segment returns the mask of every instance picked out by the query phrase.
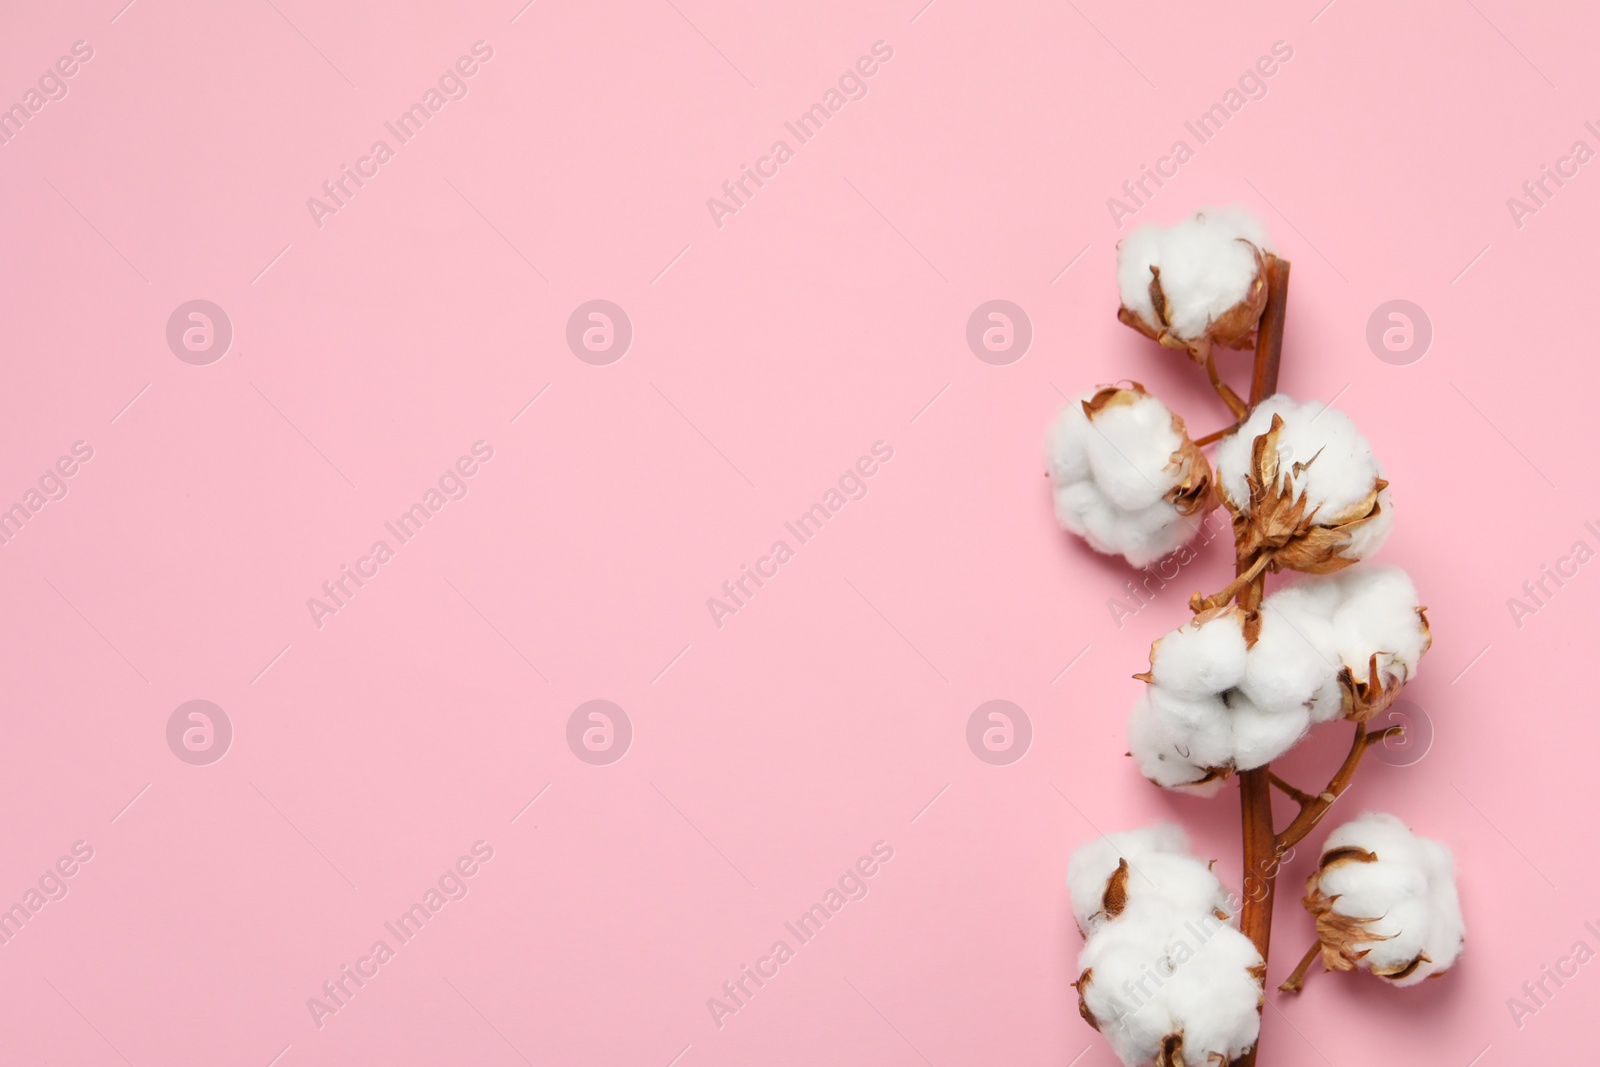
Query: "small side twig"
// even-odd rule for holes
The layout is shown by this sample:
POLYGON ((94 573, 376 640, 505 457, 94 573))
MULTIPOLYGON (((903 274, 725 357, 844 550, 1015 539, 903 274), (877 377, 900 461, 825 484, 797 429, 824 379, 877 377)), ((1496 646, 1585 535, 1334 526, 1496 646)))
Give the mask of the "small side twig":
POLYGON ((1216 367, 1213 350, 1207 347, 1205 354, 1204 364, 1210 383, 1219 396, 1228 407, 1237 420, 1243 421, 1249 415, 1250 407, 1222 378, 1216 367))
POLYGON ((1303 811, 1317 800, 1316 797, 1294 786, 1287 782, 1274 772, 1269 772, 1271 784, 1298 803, 1303 811))
POLYGON ((1275 850, 1279 856, 1303 839, 1316 825, 1349 786, 1366 751, 1375 744, 1404 730, 1400 724, 1370 734, 1364 723, 1357 723, 1347 756, 1324 790, 1308 805, 1303 805, 1300 814, 1275 838, 1275 850))
POLYGON ((1190 607, 1196 613, 1225 604, 1235 599, 1247 610, 1252 610, 1259 605, 1261 597, 1260 585, 1263 574, 1273 557, 1271 552, 1263 552, 1240 571, 1229 585, 1209 597, 1202 597, 1198 592, 1191 598, 1190 607))
POLYGON ((1204 447, 1217 442, 1233 433, 1242 425, 1242 421, 1237 421, 1229 425, 1202 437, 1194 442, 1197 447, 1204 447))
POLYGON ((1298 993, 1302 988, 1312 963, 1321 956, 1322 945, 1319 941, 1314 943, 1288 978, 1278 987, 1280 991, 1288 993, 1298 993))

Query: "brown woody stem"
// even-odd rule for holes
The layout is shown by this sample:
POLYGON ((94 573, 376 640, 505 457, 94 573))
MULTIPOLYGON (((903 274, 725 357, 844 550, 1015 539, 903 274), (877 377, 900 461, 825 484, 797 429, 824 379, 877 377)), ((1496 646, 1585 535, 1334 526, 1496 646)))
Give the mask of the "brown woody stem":
POLYGON ((1291 263, 1269 253, 1265 256, 1268 291, 1268 298, 1257 327, 1255 360, 1253 368, 1251 387, 1251 408, 1276 392, 1287 306, 1287 294, 1291 263))
POLYGON ((1297 993, 1302 989, 1304 981, 1311 965, 1321 954, 1322 945, 1319 940, 1311 946, 1290 976, 1278 987, 1281 992, 1297 993))
MULTIPOLYGON (((1278 863, 1281 853, 1273 830, 1271 769, 1269 765, 1240 773, 1240 793, 1245 893, 1240 919, 1241 932, 1251 939, 1265 963, 1269 958, 1271 926, 1278 863)), ((1244 413, 1234 412, 1241 422, 1254 407, 1276 391, 1281 358, 1290 264, 1268 253, 1266 260, 1268 296, 1258 328, 1249 405, 1244 413)), ((1255 577, 1235 594, 1235 601, 1248 611, 1258 607, 1264 590, 1264 569, 1256 568, 1255 577)), ((1256 1044, 1234 1063, 1240 1067, 1255 1067, 1260 1044, 1259 1036, 1256 1044)), ((1235 572, 1241 576, 1256 567, 1258 560, 1238 558, 1235 572)), ((1208 358, 1207 366, 1217 386, 1214 367, 1208 358)))

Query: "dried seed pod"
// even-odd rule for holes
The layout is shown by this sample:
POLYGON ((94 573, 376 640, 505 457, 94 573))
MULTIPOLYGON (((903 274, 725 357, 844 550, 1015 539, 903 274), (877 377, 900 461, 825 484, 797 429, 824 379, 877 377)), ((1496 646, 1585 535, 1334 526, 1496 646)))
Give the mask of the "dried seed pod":
POLYGON ((1289 642, 1291 655, 1295 645, 1317 648, 1325 663, 1332 665, 1337 691, 1333 699, 1320 692, 1311 708, 1314 722, 1340 717, 1364 723, 1390 707, 1407 681, 1414 676, 1432 641, 1426 615, 1410 578, 1401 568, 1368 566, 1310 579, 1275 592, 1262 607, 1283 616, 1295 640, 1289 642))
POLYGON ((1464 941, 1464 927, 1456 888, 1453 856, 1443 844, 1415 835, 1393 815, 1368 813, 1334 830, 1324 844, 1318 869, 1309 877, 1304 904, 1315 920, 1324 966, 1331 971, 1366 970, 1399 986, 1409 986, 1446 972, 1458 958, 1464 941))
POLYGON ((1124 556, 1133 566, 1147 566, 1193 539, 1207 513, 1217 504, 1211 467, 1201 451, 1188 436, 1182 420, 1136 382, 1123 387, 1104 387, 1069 401, 1052 426, 1048 437, 1047 460, 1058 520, 1064 528, 1084 538, 1097 551, 1124 556))
POLYGON ((1394 524, 1388 484, 1367 440, 1344 414, 1315 401, 1300 404, 1282 393, 1259 404, 1246 422, 1217 447, 1217 474, 1223 500, 1233 516, 1236 547, 1242 559, 1270 553, 1270 568, 1322 573, 1334 572, 1378 550, 1394 524))
POLYGON ((1209 914, 1190 915, 1171 908, 1155 907, 1119 918, 1091 935, 1080 954, 1077 988, 1080 1015, 1105 1038, 1117 1056, 1130 1067, 1153 1064, 1163 1067, 1223 1067, 1251 1049, 1259 1036, 1264 970, 1263 959, 1247 936, 1209 914))
POLYGON ((1118 246, 1119 320, 1167 347, 1188 351, 1194 359, 1204 363, 1214 345, 1231 348, 1250 347, 1267 298, 1267 258, 1272 252, 1262 223, 1242 207, 1204 209, 1170 228, 1147 224, 1132 231, 1118 246))
POLYGON ((1103 1035, 1125 1065, 1225 1065, 1252 1047, 1258 1036, 1265 966, 1253 943, 1229 923, 1233 906, 1209 864, 1190 854, 1182 830, 1171 824, 1109 835, 1076 850, 1069 861, 1067 878, 1075 915, 1086 938, 1076 986, 1080 1016, 1103 1035))
POLYGON ((1148 684, 1129 715, 1128 734, 1130 753, 1143 774, 1161 787, 1212 796, 1232 772, 1257 768, 1283 754, 1304 736, 1312 722, 1337 716, 1341 694, 1336 682, 1337 663, 1326 642, 1317 645, 1306 639, 1292 614, 1278 611, 1272 596, 1255 612, 1230 603, 1207 609, 1152 644, 1150 671, 1136 677, 1148 684))
POLYGON ((1067 881, 1075 920, 1085 937, 1129 911, 1155 904, 1178 908, 1186 913, 1210 914, 1224 922, 1232 917, 1235 908, 1211 865, 1191 855, 1186 835, 1178 825, 1168 823, 1101 836, 1075 850, 1069 859, 1067 881))

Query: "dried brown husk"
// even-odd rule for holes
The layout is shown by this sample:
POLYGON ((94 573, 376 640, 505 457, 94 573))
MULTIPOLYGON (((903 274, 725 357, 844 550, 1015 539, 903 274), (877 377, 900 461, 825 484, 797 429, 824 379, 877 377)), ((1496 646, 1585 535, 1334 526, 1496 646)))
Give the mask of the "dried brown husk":
POLYGON ((1119 307, 1117 319, 1165 347, 1188 352, 1197 363, 1204 363, 1213 346, 1238 349, 1254 346, 1256 330, 1267 300, 1267 259, 1270 255, 1248 240, 1237 238, 1250 248, 1256 259, 1257 269, 1247 289, 1245 297, 1211 322, 1201 337, 1184 339, 1171 332, 1167 310, 1167 297, 1161 281, 1160 268, 1152 266, 1149 293, 1157 321, 1154 325, 1126 306, 1119 307))
MULTIPOLYGON (((1154 1062, 1155 1067, 1200 1067, 1199 1060, 1192 1064, 1183 1056, 1183 1031, 1180 1029, 1164 1036, 1154 1062)), ((1087 989, 1092 981, 1092 968, 1083 971, 1077 981, 1073 983, 1078 992, 1080 1016, 1097 1032, 1102 1029, 1100 1022, 1087 1005, 1086 996, 1087 989)), ((1227 1060, 1218 1053, 1211 1053, 1204 1062, 1211 1067, 1225 1067, 1227 1060)))
MULTIPOLYGON (((1260 633, 1260 617, 1257 611, 1244 609, 1230 602, 1197 610, 1189 624, 1200 626, 1223 616, 1240 615, 1240 625, 1246 641, 1247 648, 1253 647, 1260 633)), ((1175 788, 1189 788, 1229 778, 1237 769, 1231 764, 1200 768, 1204 773, 1202 777, 1192 782, 1187 782, 1175 788)), ((1150 685, 1154 685, 1153 670, 1137 673, 1131 677, 1150 685)), ((1149 658, 1153 668, 1159 645, 1165 639, 1164 635, 1152 642, 1149 658)), ((1178 754, 1188 761, 1189 754, 1180 750, 1178 754)))
MULTIPOLYGON (((1208 514, 1220 501, 1211 467, 1203 452, 1188 435, 1183 420, 1174 413, 1171 417, 1171 425, 1181 442, 1169 459, 1167 470, 1174 474, 1176 483, 1163 497, 1181 515, 1188 516, 1208 514)), ((1104 386, 1090 398, 1082 402, 1085 415, 1091 422, 1107 409, 1117 406, 1130 406, 1137 401, 1153 397, 1139 382, 1131 381, 1125 386, 1104 386)))
MULTIPOLYGON (((1195 614, 1184 626, 1201 627, 1220 618, 1238 616, 1240 629, 1244 635, 1247 649, 1253 648, 1259 636, 1261 623, 1258 611, 1246 609, 1231 601, 1217 605, 1195 609, 1195 614)), ((1148 658, 1153 670, 1160 644, 1168 635, 1164 635, 1152 642, 1148 658)), ((1153 672, 1146 671, 1133 675, 1135 679, 1150 684, 1154 684, 1153 672)))
POLYGON ((1308 503, 1304 491, 1294 493, 1293 480, 1314 464, 1320 453, 1303 462, 1294 462, 1287 471, 1281 467, 1278 445, 1283 425, 1282 417, 1275 414, 1267 432, 1257 436, 1252 446, 1251 472, 1246 478, 1249 495, 1245 508, 1224 494, 1224 502, 1232 512, 1236 549, 1242 558, 1270 553, 1272 571, 1287 569, 1316 574, 1333 573, 1357 561, 1343 553, 1351 544, 1354 533, 1381 513, 1380 495, 1389 483, 1376 477, 1367 496, 1340 514, 1325 515, 1308 503))
MULTIPOLYGON (((1192 1063, 1184 1057, 1183 1046, 1184 1030, 1179 1029, 1164 1036, 1154 1062, 1155 1067, 1203 1067, 1200 1060, 1192 1063)), ((1078 993, 1078 1005, 1080 1016, 1097 1032, 1102 1030, 1101 1022, 1095 1016, 1087 1003, 1086 995, 1093 978, 1092 968, 1085 968, 1073 985, 1078 993)), ((1264 985, 1267 965, 1263 962, 1251 966, 1247 971, 1263 991, 1260 996, 1260 1006, 1265 1004, 1264 985)), ((1222 1054, 1213 1052, 1204 1060, 1204 1067, 1226 1067, 1228 1060, 1222 1054)), ((1127 868, 1125 859, 1118 871, 1127 868)), ((1226 919, 1226 914, 1218 914, 1219 919, 1226 919)))
MULTIPOLYGON (((1343 699, 1343 717, 1352 721, 1365 723, 1389 709, 1408 679, 1403 667, 1398 671, 1380 669, 1378 653, 1369 658, 1366 677, 1360 677, 1348 666, 1341 668, 1338 677, 1343 699)), ((1417 613, 1424 636, 1423 655, 1431 646, 1431 632, 1424 607, 1417 607, 1417 613)))
POLYGON ((1102 896, 1102 910, 1108 919, 1116 919, 1126 907, 1128 900, 1127 886, 1130 873, 1130 868, 1126 858, 1119 858, 1119 866, 1108 879, 1106 888, 1102 896))
POLYGON ((1078 992, 1078 1004, 1080 1015, 1090 1026, 1098 1032, 1101 1028, 1099 1022, 1087 1004, 1086 996, 1088 987, 1092 981, 1092 968, 1085 968, 1073 985, 1078 992))
POLYGON ((1377 862, 1377 854, 1356 846, 1347 846, 1327 851, 1322 856, 1317 870, 1308 878, 1307 891, 1303 904, 1314 919, 1324 967, 1331 971, 1350 971, 1360 967, 1369 950, 1355 947, 1388 938, 1370 932, 1365 924, 1375 921, 1374 917, 1349 916, 1336 911, 1334 906, 1340 895, 1329 895, 1321 889, 1321 879, 1324 873, 1342 864, 1377 862))

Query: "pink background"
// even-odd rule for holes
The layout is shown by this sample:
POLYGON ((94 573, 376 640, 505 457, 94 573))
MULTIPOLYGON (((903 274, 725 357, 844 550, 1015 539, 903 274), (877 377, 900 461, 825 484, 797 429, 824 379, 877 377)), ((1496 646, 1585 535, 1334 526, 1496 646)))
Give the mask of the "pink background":
MULTIPOLYGON (((1222 544, 1119 629, 1106 605, 1131 575, 1061 535, 1050 514, 1040 441, 1064 393, 1125 376, 1144 381, 1206 433, 1224 416, 1184 363, 1115 323, 1113 196, 1280 40, 1294 55, 1136 217, 1169 222, 1202 203, 1239 200, 1261 212, 1294 269, 1283 386, 1345 407, 1369 433, 1394 482, 1399 526, 1382 558, 1412 570, 1437 641, 1409 695, 1438 732, 1424 760, 1367 767, 1335 815, 1382 806, 1457 850, 1469 929, 1468 954, 1448 979, 1398 993, 1358 976, 1314 975, 1301 999, 1271 994, 1262 1064, 1528 1064, 1590 1047, 1600 970, 1585 968, 1519 1030, 1505 1002, 1592 934, 1594 709, 1587 689, 1600 580, 1589 564, 1519 629, 1506 604, 1600 520, 1589 435, 1600 374, 1590 356, 1600 176, 1592 162, 1518 228, 1505 202, 1600 120, 1592 47, 1600 17, 1583 5, 1468 0, 1191 4, 739 3, 687 0, 315 4, 302 0, 72 0, 8 12, 0 39, 0 104, 17 101, 80 39, 94 55, 0 152, 1 506, 10 507, 80 439, 94 455, 1 551, 0 904, 17 901, 80 839, 95 854, 0 952, 0 1062, 20 1064, 869 1064, 1113 1064, 1072 1001, 1077 949, 1062 879, 1069 849, 1103 831, 1175 817, 1238 885, 1237 803, 1163 796, 1124 760, 1123 720, 1151 639, 1182 619, 1188 593, 1224 581, 1222 544), (719 1030, 706 1004, 878 840, 895 851, 854 901, 719 1030), (705 605, 878 440, 894 448, 868 487, 719 629, 705 605), (305 204, 480 39, 494 58, 320 230, 305 204), (480 839, 495 857, 321 1029, 305 1004, 480 839), (342 610, 316 627, 306 604, 481 439, 494 457, 342 610), (705 204, 880 39, 894 57, 720 229, 705 204), (968 715, 991 698, 1017 702, 1033 724, 1032 749, 1007 767, 981 763, 964 740, 968 715), (178 360, 164 339, 172 310, 197 297, 222 306, 235 332, 225 357, 204 367, 178 360), (1010 366, 980 362, 963 338, 973 308, 999 297, 1026 309, 1033 346, 1010 366), (568 315, 596 297, 624 307, 635 334, 622 360, 596 367, 567 349, 568 315), (168 716, 194 698, 219 704, 235 730, 224 759, 194 767, 167 747, 168 716), (595 767, 567 747, 572 709, 596 697, 624 708, 634 733, 624 759, 595 767), (1419 362, 1381 362, 1364 339, 1373 309, 1395 298, 1423 307, 1435 337, 1419 362)), ((1303 856, 1286 871, 1272 984, 1309 942, 1303 856)), ((1342 751, 1344 729, 1331 727, 1282 765, 1302 785, 1320 784, 1342 751)))

